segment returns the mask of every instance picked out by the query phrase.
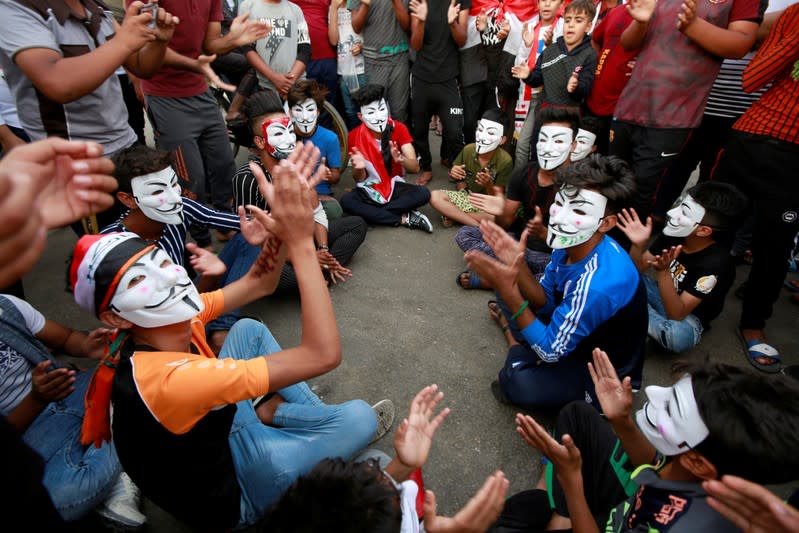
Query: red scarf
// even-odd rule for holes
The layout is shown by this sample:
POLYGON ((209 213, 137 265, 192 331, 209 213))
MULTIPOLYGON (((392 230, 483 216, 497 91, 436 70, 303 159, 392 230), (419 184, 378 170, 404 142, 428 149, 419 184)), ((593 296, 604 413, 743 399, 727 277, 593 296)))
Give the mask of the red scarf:
MULTIPOLYGON (((387 203, 391 198, 396 180, 403 180, 403 176, 390 176, 385 166, 382 153, 379 148, 380 143, 373 135, 372 131, 363 124, 352 132, 353 140, 352 146, 358 148, 366 161, 367 178, 363 181, 358 183, 358 186, 364 189, 373 201, 377 203, 387 203)), ((386 127, 394 128, 394 120, 389 118, 386 127)))

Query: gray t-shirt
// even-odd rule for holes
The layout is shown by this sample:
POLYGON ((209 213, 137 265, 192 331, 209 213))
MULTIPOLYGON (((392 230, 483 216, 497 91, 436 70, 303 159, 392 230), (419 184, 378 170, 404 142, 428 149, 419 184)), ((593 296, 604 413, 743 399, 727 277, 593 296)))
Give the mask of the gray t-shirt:
POLYGON ((14 61, 17 53, 34 47, 54 50, 66 58, 87 54, 103 44, 115 34, 112 14, 90 0, 83 0, 91 24, 86 24, 73 15, 62 0, 15 0, 0 2, 0 18, 3 22, 3 29, 0 33, 0 63, 10 88, 15 97, 19 118, 24 130, 34 140, 55 136, 77 140, 87 140, 101 143, 107 155, 132 145, 138 139, 128 124, 128 116, 117 76, 112 75, 91 93, 66 104, 61 104, 48 99, 37 91, 30 79, 21 71, 14 61), (96 37, 90 31, 96 28, 96 37))
MULTIPOLYGON (((264 21, 272 25, 272 30, 268 36, 257 41, 255 45, 256 51, 263 61, 274 71, 280 73, 288 73, 297 59, 297 44, 310 44, 310 38, 307 23, 299 6, 287 0, 283 0, 277 4, 267 2, 263 0, 245 0, 239 6, 239 13, 250 12, 250 19, 264 21)), ((274 85, 258 72, 258 78, 261 86, 274 89, 274 85)))
MULTIPOLYGON (((361 33, 364 42, 363 55, 369 59, 380 59, 407 52, 409 48, 408 36, 398 23, 392 4, 392 0, 371 0, 364 27, 361 33)), ((360 0, 352 0, 350 9, 354 12, 359 9, 361 4, 360 0)), ((403 6, 407 11, 409 0, 403 0, 403 6)))

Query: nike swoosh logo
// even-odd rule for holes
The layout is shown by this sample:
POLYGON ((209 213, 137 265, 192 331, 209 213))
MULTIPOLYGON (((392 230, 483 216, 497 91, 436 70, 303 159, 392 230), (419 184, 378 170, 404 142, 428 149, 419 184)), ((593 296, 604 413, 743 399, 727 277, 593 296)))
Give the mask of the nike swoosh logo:
POLYGON ((663 157, 670 157, 678 154, 678 152, 672 153, 667 153, 661 152, 660 156, 663 157))

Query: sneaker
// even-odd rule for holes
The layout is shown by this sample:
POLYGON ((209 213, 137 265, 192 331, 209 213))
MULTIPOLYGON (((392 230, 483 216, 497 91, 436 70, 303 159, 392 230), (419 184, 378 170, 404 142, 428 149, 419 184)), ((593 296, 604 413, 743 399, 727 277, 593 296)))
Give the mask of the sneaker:
POLYGON ((140 491, 126 473, 122 472, 110 491, 108 498, 96 509, 97 514, 107 521, 116 529, 123 531, 132 531, 142 528, 146 522, 146 516, 139 511, 140 491))
POLYGON ((377 427, 374 435, 369 444, 372 444, 384 436, 392 427, 395 416, 395 410, 393 402, 389 399, 384 399, 373 405, 372 408, 375 412, 377 419, 377 427))
POLYGON ((430 221, 427 216, 418 211, 414 210, 407 214, 407 226, 411 229, 420 229, 425 231, 428 233, 433 233, 433 227, 430 221))

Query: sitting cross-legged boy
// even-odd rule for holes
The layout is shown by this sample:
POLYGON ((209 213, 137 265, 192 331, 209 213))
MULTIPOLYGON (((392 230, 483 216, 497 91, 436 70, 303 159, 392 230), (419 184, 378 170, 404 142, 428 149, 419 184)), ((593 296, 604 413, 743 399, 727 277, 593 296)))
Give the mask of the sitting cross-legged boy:
POLYGON ((617 214, 633 194, 633 177, 628 165, 619 159, 594 155, 560 170, 554 177, 558 191, 550 210, 547 242, 553 249, 551 260, 539 282, 524 262, 526 233, 519 243, 492 222, 482 222, 481 229, 496 258, 475 250, 466 253, 467 265, 496 288, 501 316, 497 317, 509 344, 508 354, 498 382, 492 383, 492 391, 498 400, 526 407, 557 407, 574 400, 584 400, 599 408, 586 365, 594 346, 613 347, 614 364, 621 375, 631 377, 637 387, 641 383, 646 337, 646 291, 631 257, 606 233, 616 225, 617 214))
POLYGON ((145 524, 146 518, 138 509, 138 491, 121 469, 113 443, 106 443, 98 448, 80 445, 80 430, 84 412, 84 398, 92 372, 69 369, 53 357, 51 350, 74 357, 86 357, 96 361, 101 358, 111 329, 101 328, 85 334, 48 319, 28 303, 11 295, 1 294, 0 299, 0 349, 2 353, 0 368, 0 412, 22 437, 23 441, 35 450, 44 460, 43 483, 58 513, 66 521, 78 520, 94 509, 113 525, 124 528, 136 528, 145 524))
POLYGON ((386 89, 379 85, 370 84, 361 88, 353 97, 360 109, 358 116, 363 123, 349 133, 349 144, 356 188, 342 197, 340 202, 345 211, 362 217, 369 223, 393 226, 403 225, 411 229, 420 229, 432 234, 433 228, 428 218, 417 210, 431 199, 428 188, 406 183, 405 172, 415 173, 420 170, 410 133, 404 124, 389 117, 389 112, 384 95, 386 89))
MULTIPOLYGON (((512 173, 507 189, 507 197, 474 193, 468 198, 472 204, 495 216, 497 224, 519 237, 526 228, 530 228, 527 241, 526 260, 532 273, 540 277, 549 263, 551 250, 546 241, 546 226, 550 208, 555 196, 554 176, 557 171, 571 163, 570 155, 576 148, 575 140, 581 125, 579 112, 573 109, 549 107, 543 110, 540 117, 541 125, 536 144, 536 158, 512 173)), ((475 248, 492 257, 493 252, 484 239, 478 226, 465 226, 456 233, 456 243, 465 252, 475 248)), ((459 285, 465 289, 493 289, 486 280, 479 277, 474 271, 467 270, 460 273, 457 279, 459 285)))
POLYGON ((322 86, 315 80, 304 79, 298 81, 289 89, 287 101, 297 137, 300 142, 309 142, 319 149, 321 157, 328 171, 323 177, 316 189, 320 201, 329 220, 340 218, 343 213, 342 208, 334 197, 332 186, 338 183, 340 179, 341 155, 341 147, 336 134, 318 123, 319 115, 328 92, 326 88, 322 86))
POLYGON ((309 199, 316 181, 302 178, 318 162, 301 146, 291 158, 272 170, 273 184, 264 181, 264 192, 272 209, 269 215, 252 205, 252 216, 263 225, 263 250, 247 275, 215 292, 199 294, 181 266, 174 263, 164 251, 131 233, 87 236, 78 242, 70 272, 77 304, 119 331, 88 395, 83 441, 99 443, 110 436, 108 396, 113 404, 113 437, 121 464, 148 499, 183 521, 205 530, 226 530, 255 524, 293 481, 326 457, 350 457, 367 445, 377 426, 375 412, 361 400, 326 406, 302 381, 331 371, 341 363, 341 345, 330 296, 318 263, 312 235, 314 223, 309 199), (299 346, 283 351, 264 324, 248 319, 238 321, 228 335, 217 359, 205 340, 204 322, 274 291, 285 258, 292 260, 300 286, 302 334, 299 346))
POLYGON ((478 121, 475 136, 476 142, 465 146, 455 159, 449 172, 450 178, 456 185, 456 190, 436 190, 431 194, 430 205, 442 214, 442 224, 447 227, 452 225, 452 221, 471 226, 478 226, 482 219, 494 220, 494 216, 473 205, 469 199, 471 192, 493 195, 502 195, 510 177, 513 167, 512 157, 499 146, 505 143, 505 116, 497 109, 488 109, 478 121))
POLYGON ((667 213, 667 221, 661 236, 646 250, 652 229, 652 218, 648 218, 644 225, 633 209, 620 212, 618 225, 632 243, 630 254, 641 273, 651 267, 656 271, 656 279, 643 276, 647 288, 649 319, 648 333, 650 337, 667 350, 679 353, 698 345, 702 334, 723 309, 725 297, 735 278, 735 264, 730 252, 730 242, 746 210, 747 200, 738 189, 727 183, 705 182, 690 189, 680 203, 667 213))
MULTIPOLYGON (((677 365, 672 387, 650 386, 646 388, 647 403, 631 419, 632 389, 629 380, 620 381, 605 353, 597 349, 590 369, 607 419, 578 401, 561 410, 552 435, 528 415, 517 414, 518 431, 527 443, 541 451, 549 460, 539 489, 513 496, 508 501, 500 525, 511 519, 518 529, 509 528, 502 531, 572 530, 576 532, 738 532, 742 530, 716 511, 710 503, 702 483, 733 475, 759 483, 774 484, 795 480, 799 475, 799 432, 799 387, 791 378, 758 375, 727 364, 708 362, 690 367, 677 365), (535 505, 517 505, 524 499, 537 501, 535 505)), ((745 531, 775 531, 754 527, 745 531)))
MULTIPOLYGON (((352 533, 361 532, 409 533, 421 531, 417 509, 418 485, 409 477, 426 463, 434 434, 450 411, 448 407, 435 414, 436 407, 444 397, 435 384, 421 390, 412 400, 408 415, 397 429, 394 441, 395 457, 391 458, 377 450, 368 450, 352 461, 324 460, 309 473, 299 478, 285 493, 264 519, 262 531, 272 533, 331 531, 352 533)), ((436 496, 430 489, 424 493, 424 531, 432 533, 472 533, 485 531, 496 519, 502 509, 509 484, 503 473, 499 471, 489 477, 474 497, 452 518, 436 516, 436 496)))

